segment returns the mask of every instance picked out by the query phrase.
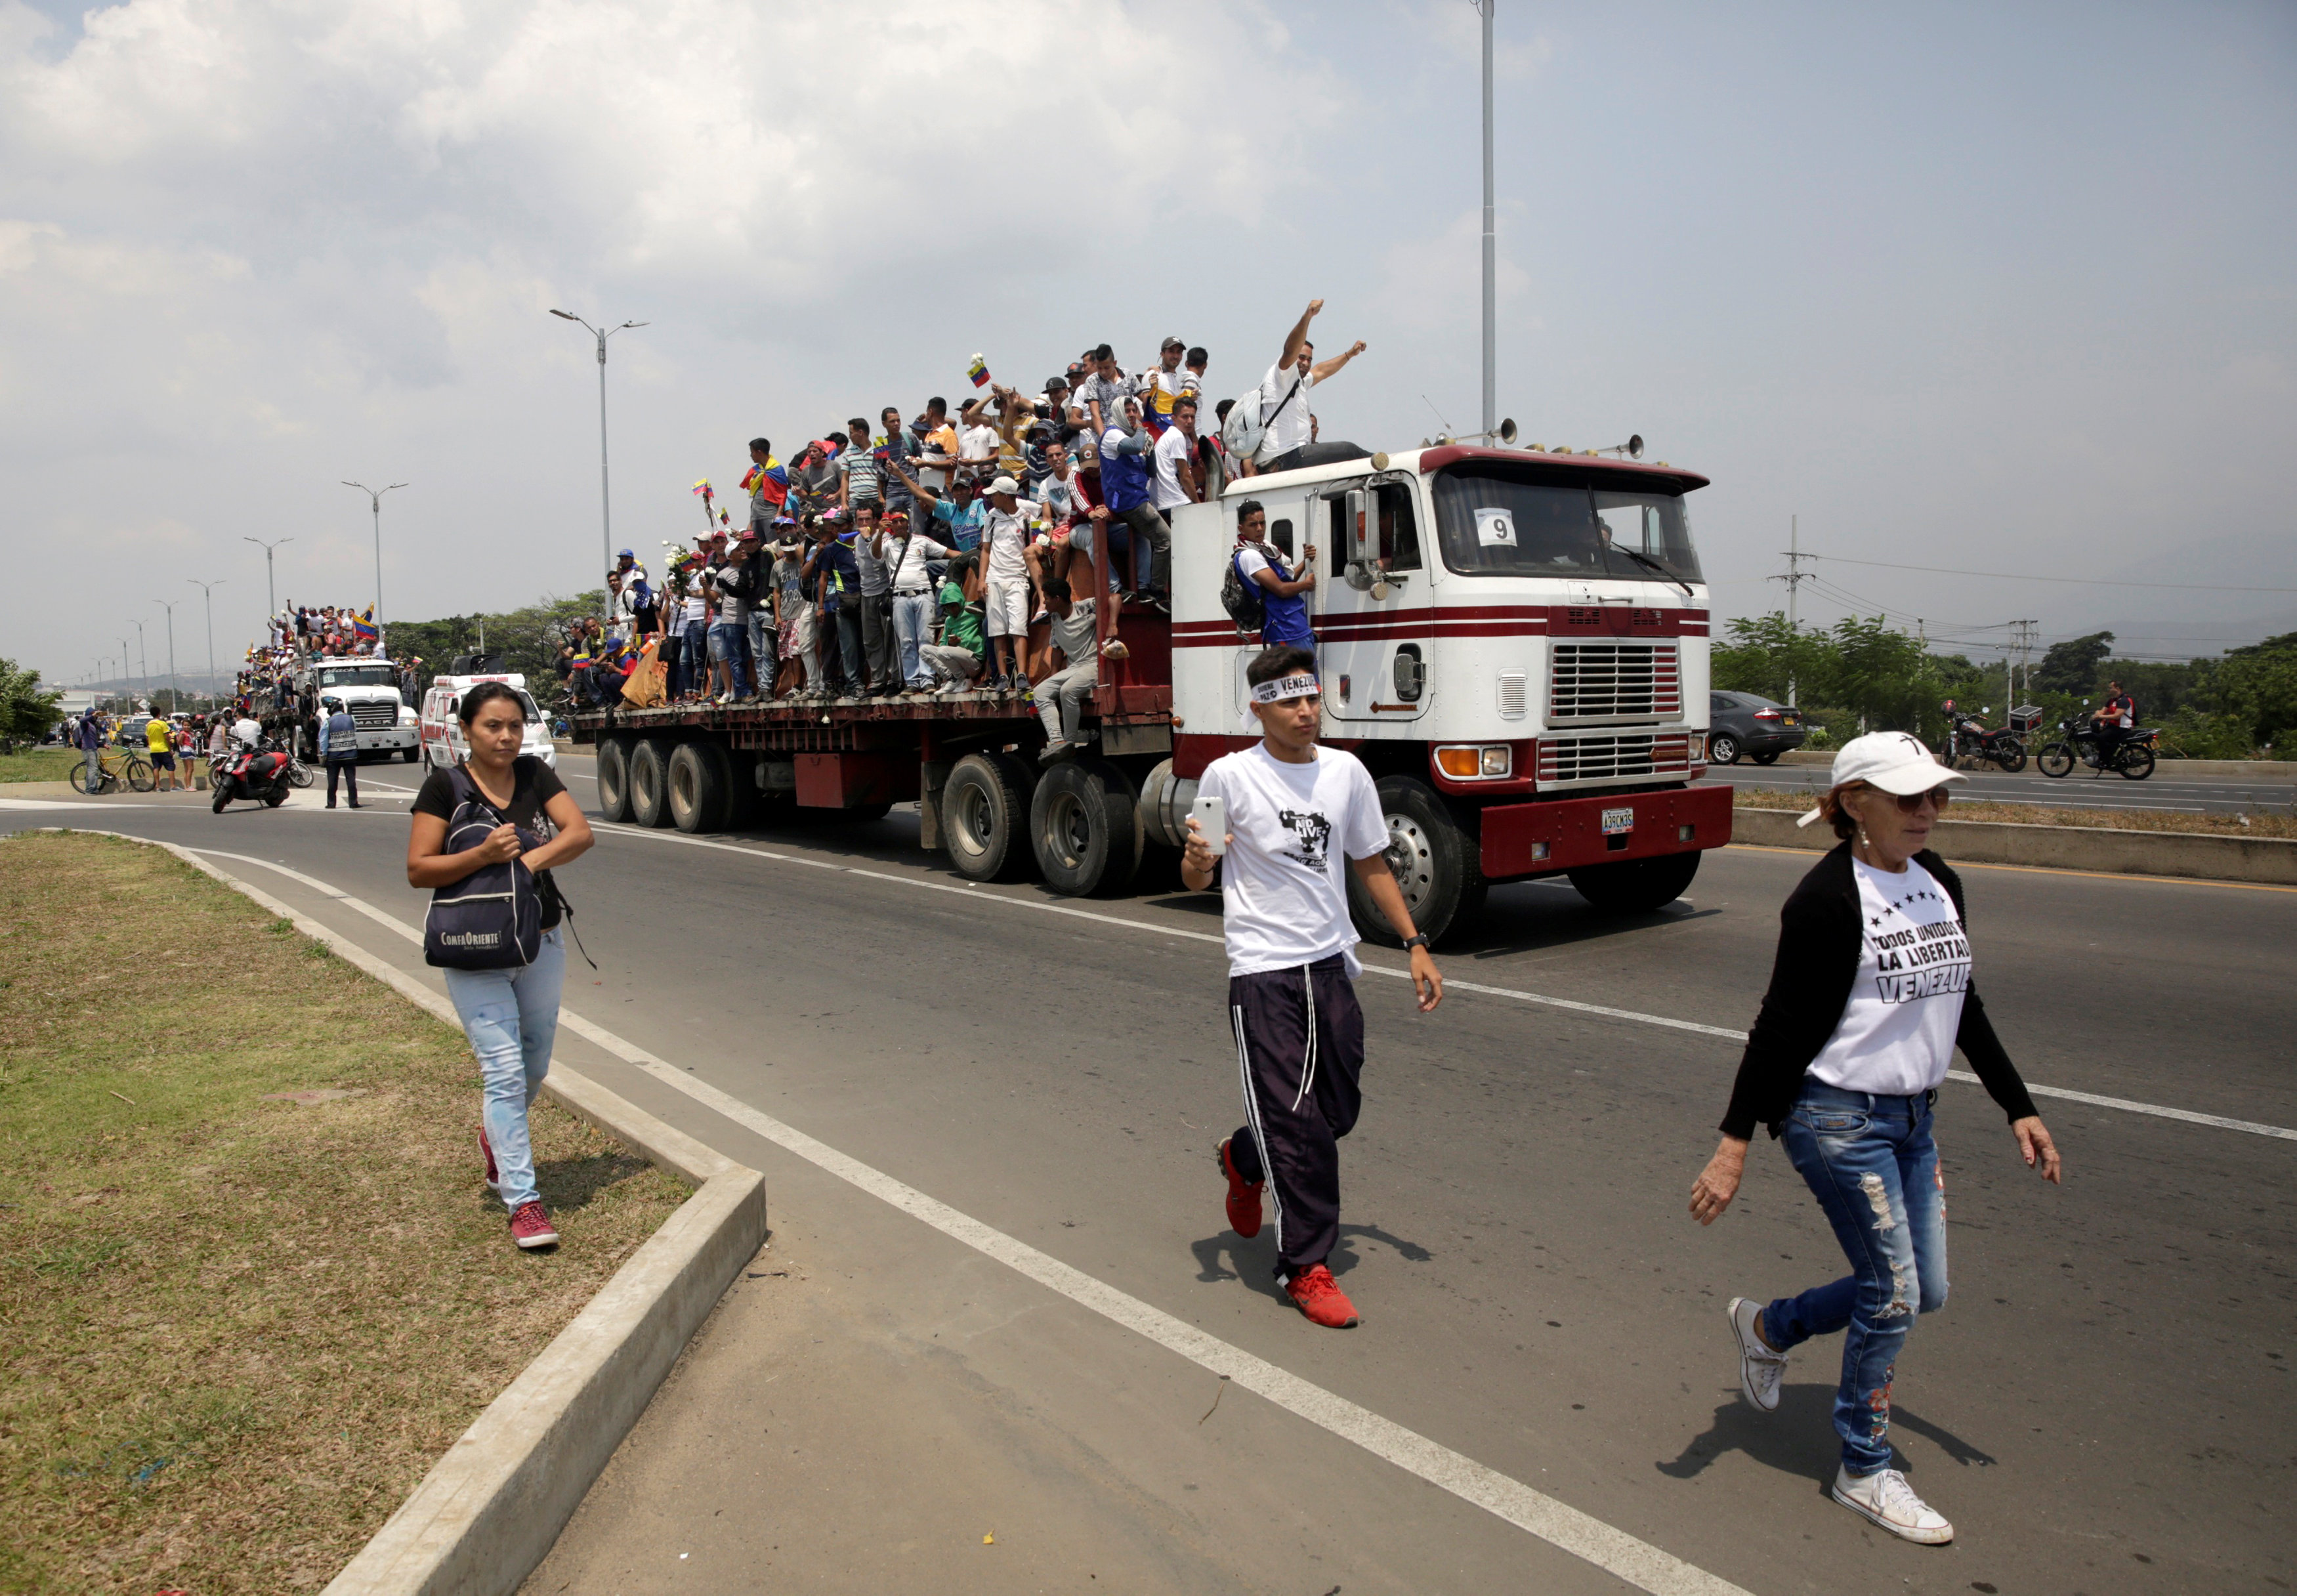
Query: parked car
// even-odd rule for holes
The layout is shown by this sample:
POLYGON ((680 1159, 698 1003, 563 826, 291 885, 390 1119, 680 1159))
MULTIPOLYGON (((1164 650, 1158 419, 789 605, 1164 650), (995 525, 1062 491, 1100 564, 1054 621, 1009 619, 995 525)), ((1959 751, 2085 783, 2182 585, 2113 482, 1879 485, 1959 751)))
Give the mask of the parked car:
POLYGON ((1731 765, 1745 754, 1760 765, 1774 764, 1782 753, 1802 746, 1807 737, 1800 711, 1749 692, 1711 691, 1708 756, 1710 765, 1731 765))

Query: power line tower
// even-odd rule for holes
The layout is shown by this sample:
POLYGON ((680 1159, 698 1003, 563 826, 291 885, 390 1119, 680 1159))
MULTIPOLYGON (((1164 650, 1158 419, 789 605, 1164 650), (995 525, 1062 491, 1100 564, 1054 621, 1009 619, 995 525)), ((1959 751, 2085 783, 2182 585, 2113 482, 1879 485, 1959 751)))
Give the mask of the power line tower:
MULTIPOLYGON (((1814 576, 1815 572, 1805 572, 1800 568, 1800 562, 1816 556, 1800 555, 1799 546, 1799 516, 1791 516, 1791 549, 1783 552, 1790 562, 1790 572, 1783 575, 1774 575, 1766 580, 1785 582, 1788 589, 1788 612, 1791 638, 1799 635, 1798 616, 1799 583, 1814 576)), ((1797 706, 1797 686, 1791 656, 1788 687, 1788 706, 1797 706)))
POLYGON ((2011 696, 2013 705, 2021 701, 2030 702, 2032 695, 2032 654, 2037 639, 2038 619, 2027 618, 2006 623, 2017 629, 2016 662, 2012 670, 2011 696), (2025 683, 2022 695, 2018 688, 2017 677, 2020 671, 2023 673, 2025 683))

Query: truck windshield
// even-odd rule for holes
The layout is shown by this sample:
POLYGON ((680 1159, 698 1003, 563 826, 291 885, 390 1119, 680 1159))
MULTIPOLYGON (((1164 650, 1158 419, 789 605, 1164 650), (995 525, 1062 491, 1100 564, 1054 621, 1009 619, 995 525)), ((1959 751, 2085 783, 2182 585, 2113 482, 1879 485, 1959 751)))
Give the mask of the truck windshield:
POLYGON ((1433 489, 1439 541, 1446 567, 1465 575, 1544 576, 1695 583, 1701 578, 1681 495, 1535 481, 1517 467, 1480 464, 1444 469, 1433 489))
POLYGON ((318 673, 320 687, 366 686, 398 687, 398 670, 387 664, 365 665, 321 668, 318 673))

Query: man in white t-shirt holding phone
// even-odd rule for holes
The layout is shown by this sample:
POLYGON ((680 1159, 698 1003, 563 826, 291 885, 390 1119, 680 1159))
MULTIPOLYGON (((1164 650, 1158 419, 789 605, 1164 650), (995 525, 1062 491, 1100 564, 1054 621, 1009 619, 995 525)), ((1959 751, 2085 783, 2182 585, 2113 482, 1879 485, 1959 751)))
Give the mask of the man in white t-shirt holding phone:
POLYGON ((1242 1075, 1247 1123, 1219 1145, 1216 1156, 1228 1182, 1227 1215, 1237 1234, 1250 1238, 1261 1230, 1263 1190, 1272 1180, 1280 1286, 1309 1320, 1328 1328, 1351 1328, 1361 1320, 1325 1263, 1337 1240, 1339 1207, 1338 1141, 1352 1130, 1360 1111, 1364 1026, 1352 982, 1360 968, 1342 869, 1350 868, 1410 950, 1411 975, 1420 1010, 1431 1012, 1442 1000, 1443 981, 1384 858, 1390 835, 1371 776, 1351 753, 1318 747, 1321 700, 1312 652, 1284 645, 1264 650, 1247 669, 1252 715, 1264 736, 1256 746, 1214 761, 1198 782, 1198 812, 1220 811, 1216 839, 1191 815, 1181 873, 1190 890, 1205 890, 1222 867, 1224 934, 1231 966, 1229 1012, 1242 1075))

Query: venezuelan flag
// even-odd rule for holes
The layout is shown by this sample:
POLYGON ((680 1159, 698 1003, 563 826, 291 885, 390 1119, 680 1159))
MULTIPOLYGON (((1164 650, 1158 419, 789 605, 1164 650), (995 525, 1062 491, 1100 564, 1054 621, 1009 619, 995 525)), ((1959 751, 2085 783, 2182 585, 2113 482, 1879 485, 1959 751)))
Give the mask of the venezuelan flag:
POLYGON ((352 630, 360 640, 372 642, 379 639, 379 629, 374 622, 374 607, 371 604, 363 614, 352 618, 352 630))
POLYGON ((990 380, 990 373, 983 355, 976 353, 967 369, 972 384, 977 388, 987 384, 990 380))
POLYGON ((786 471, 777 459, 770 457, 769 463, 762 467, 753 465, 742 479, 740 485, 745 491, 762 496, 767 505, 778 508, 786 500, 789 490, 786 471))

